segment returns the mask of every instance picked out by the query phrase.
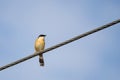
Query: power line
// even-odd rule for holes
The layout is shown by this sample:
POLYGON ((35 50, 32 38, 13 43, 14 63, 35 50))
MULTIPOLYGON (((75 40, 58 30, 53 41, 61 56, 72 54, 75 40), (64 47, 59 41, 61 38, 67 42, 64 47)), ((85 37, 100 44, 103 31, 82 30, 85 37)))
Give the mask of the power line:
POLYGON ((45 51, 40 52, 36 52, 33 54, 23 58, 11 63, 4 66, 0 67, 0 71, 15 65, 22 62, 32 58, 40 54, 42 54, 57 48, 72 42, 79 39, 94 33, 109 27, 116 24, 120 22, 120 19, 114 21, 99 27, 95 29, 89 31, 77 36, 63 42, 53 46, 44 50, 45 51))

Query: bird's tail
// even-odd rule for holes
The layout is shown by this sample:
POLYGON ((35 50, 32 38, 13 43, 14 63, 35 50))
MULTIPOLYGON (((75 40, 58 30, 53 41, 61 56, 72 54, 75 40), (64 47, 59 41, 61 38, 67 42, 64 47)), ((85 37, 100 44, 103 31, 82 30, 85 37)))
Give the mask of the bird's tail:
POLYGON ((39 55, 39 58, 40 66, 44 66, 44 60, 43 55, 39 55))

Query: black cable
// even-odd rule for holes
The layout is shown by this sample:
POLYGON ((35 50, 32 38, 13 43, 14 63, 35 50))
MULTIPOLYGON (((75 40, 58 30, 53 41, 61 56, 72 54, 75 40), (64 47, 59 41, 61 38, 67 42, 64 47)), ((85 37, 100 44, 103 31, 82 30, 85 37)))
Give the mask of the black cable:
POLYGON ((97 28, 90 31, 84 33, 75 37, 65 41, 56 45, 46 49, 45 50, 41 52, 37 52, 36 54, 36 52, 33 54, 23 58, 11 63, 4 66, 0 67, 0 71, 15 65, 29 59, 34 57, 40 54, 42 54, 57 48, 72 42, 79 39, 94 33, 109 27, 116 24, 120 22, 120 19, 116 20, 112 22, 97 28))

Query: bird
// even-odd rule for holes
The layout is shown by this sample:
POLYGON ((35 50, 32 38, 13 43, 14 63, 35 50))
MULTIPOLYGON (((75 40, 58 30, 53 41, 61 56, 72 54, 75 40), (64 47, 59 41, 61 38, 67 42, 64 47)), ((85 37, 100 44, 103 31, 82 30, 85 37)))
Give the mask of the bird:
MULTIPOLYGON (((45 45, 45 36, 47 35, 42 34, 41 33, 35 41, 35 43, 34 47, 36 52, 39 52, 44 51, 45 45)), ((44 61, 43 54, 40 54, 39 56, 39 60, 40 66, 44 66, 44 61)))

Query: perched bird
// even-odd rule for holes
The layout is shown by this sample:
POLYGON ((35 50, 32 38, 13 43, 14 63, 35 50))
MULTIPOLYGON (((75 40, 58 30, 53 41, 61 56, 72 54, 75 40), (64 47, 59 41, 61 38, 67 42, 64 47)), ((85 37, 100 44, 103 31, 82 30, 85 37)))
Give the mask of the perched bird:
MULTIPOLYGON (((43 51, 45 47, 45 36, 47 35, 42 34, 40 35, 39 35, 35 42, 35 46, 33 47, 35 47, 35 51, 38 52, 43 51)), ((44 66, 44 61, 43 54, 40 54, 39 57, 40 66, 44 66)))

